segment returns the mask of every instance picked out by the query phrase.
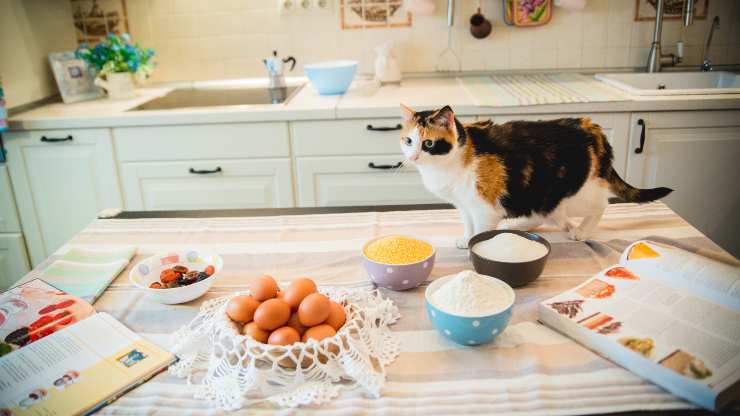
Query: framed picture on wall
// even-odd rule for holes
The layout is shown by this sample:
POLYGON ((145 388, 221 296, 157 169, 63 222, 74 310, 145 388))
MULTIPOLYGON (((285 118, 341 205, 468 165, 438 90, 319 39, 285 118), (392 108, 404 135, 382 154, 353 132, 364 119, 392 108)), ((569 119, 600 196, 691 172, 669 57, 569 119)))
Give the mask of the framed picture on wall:
MULTIPOLYGON (((655 21, 656 9, 657 0, 636 0, 635 21, 655 21)), ((664 19, 680 19, 682 15, 684 0, 664 0, 664 19)), ((696 0, 694 6, 694 18, 699 19, 706 19, 709 0, 696 0)))
POLYGON ((93 69, 84 61, 76 57, 74 52, 62 52, 49 54, 49 59, 56 82, 64 103, 70 103, 88 100, 98 98, 103 96, 103 91, 94 84, 95 74, 93 69))

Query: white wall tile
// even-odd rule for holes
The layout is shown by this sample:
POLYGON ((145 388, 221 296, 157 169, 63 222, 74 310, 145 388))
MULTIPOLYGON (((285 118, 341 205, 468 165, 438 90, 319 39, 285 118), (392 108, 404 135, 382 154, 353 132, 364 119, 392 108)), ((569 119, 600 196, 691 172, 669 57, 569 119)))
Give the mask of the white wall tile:
MULTIPOLYGON (((447 31, 444 0, 437 0, 437 10, 433 16, 413 16, 413 26, 408 28, 340 30, 337 10, 330 12, 299 12, 280 15, 274 0, 128 0, 131 33, 146 46, 154 46, 161 61, 156 78, 162 80, 172 77, 195 76, 199 79, 265 75, 261 60, 276 49, 281 56, 294 55, 298 61, 297 73, 306 62, 328 59, 357 59, 360 63, 360 72, 372 73, 375 56, 374 47, 383 42, 393 41, 395 53, 404 71, 434 71, 439 55, 447 46, 447 31)), ((555 7, 551 22, 545 26, 532 28, 509 27, 502 23, 500 0, 482 0, 482 13, 493 22, 493 31, 487 39, 474 39, 469 32, 469 17, 476 9, 477 1, 458 1, 452 40, 453 50, 460 56, 463 70, 499 70, 541 68, 604 68, 644 66, 653 33, 653 22, 634 22, 635 0, 588 0, 585 10, 572 12, 555 7)), ((721 29, 716 32, 712 50, 717 56, 715 62, 737 62, 740 45, 740 0, 710 0, 710 14, 719 13, 722 20, 721 29)), ((690 28, 683 28, 679 21, 664 21, 663 52, 673 52, 677 41, 683 39, 687 46, 686 65, 698 65, 709 20, 696 20, 690 28)))

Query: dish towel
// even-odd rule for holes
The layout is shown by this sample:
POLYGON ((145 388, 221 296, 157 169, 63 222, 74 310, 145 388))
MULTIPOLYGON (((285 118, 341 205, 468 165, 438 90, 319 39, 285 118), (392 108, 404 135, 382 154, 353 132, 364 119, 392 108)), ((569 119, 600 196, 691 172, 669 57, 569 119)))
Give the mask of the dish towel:
POLYGON ((136 247, 125 247, 114 250, 96 250, 77 248, 73 248, 60 258, 47 267, 41 274, 41 279, 60 290, 84 299, 93 304, 115 277, 123 271, 129 263, 136 251, 136 247))

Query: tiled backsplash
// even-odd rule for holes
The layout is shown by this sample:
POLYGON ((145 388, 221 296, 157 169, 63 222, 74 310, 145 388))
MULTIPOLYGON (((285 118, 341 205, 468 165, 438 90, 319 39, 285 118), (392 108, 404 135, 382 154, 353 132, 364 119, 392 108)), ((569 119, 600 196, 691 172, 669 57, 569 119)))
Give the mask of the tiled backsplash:
MULTIPOLYGON (((265 76, 261 59, 276 49, 282 55, 294 55, 298 60, 297 73, 305 62, 341 58, 356 59, 361 62, 360 72, 371 72, 375 46, 387 40, 392 40, 403 71, 434 71, 438 54, 447 46, 446 0, 438 0, 435 16, 414 16, 412 27, 404 28, 341 30, 336 9, 339 0, 333 0, 333 11, 295 12, 283 15, 278 13, 275 0, 127 0, 130 30, 141 43, 157 49, 159 65, 152 80, 161 81, 265 76)), ((504 70, 511 69, 636 67, 645 65, 653 30, 653 22, 634 22, 635 0, 588 0, 586 9, 577 13, 555 8, 551 22, 539 28, 517 28, 505 26, 501 19, 501 0, 483 0, 483 13, 495 24, 491 36, 480 41, 469 34, 469 17, 474 13, 477 1, 458 0, 452 45, 461 58, 463 70, 504 70)), ((719 15, 722 21, 709 52, 714 63, 740 63, 740 2, 733 0, 709 0, 709 19, 695 21, 689 28, 683 28, 677 20, 664 21, 663 46, 665 52, 674 52, 676 42, 682 38, 685 43, 685 65, 699 65, 703 46, 712 16, 719 15)))

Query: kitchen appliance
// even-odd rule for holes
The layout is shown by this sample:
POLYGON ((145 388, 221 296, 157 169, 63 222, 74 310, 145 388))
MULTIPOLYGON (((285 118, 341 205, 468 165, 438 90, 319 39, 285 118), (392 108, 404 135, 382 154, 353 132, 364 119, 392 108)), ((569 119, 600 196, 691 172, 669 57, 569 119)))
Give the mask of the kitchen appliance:
POLYGON ((375 51, 377 55, 375 62, 375 80, 382 84, 391 83, 397 83, 401 81, 401 72, 400 67, 393 53, 393 46, 392 42, 386 42, 376 47, 375 51))
POLYGON ((291 56, 282 59, 278 57, 277 51, 273 51, 273 56, 262 60, 267 69, 269 76, 269 88, 285 88, 286 86, 284 75, 284 63, 292 62, 289 71, 293 70, 296 64, 295 58, 291 56))

